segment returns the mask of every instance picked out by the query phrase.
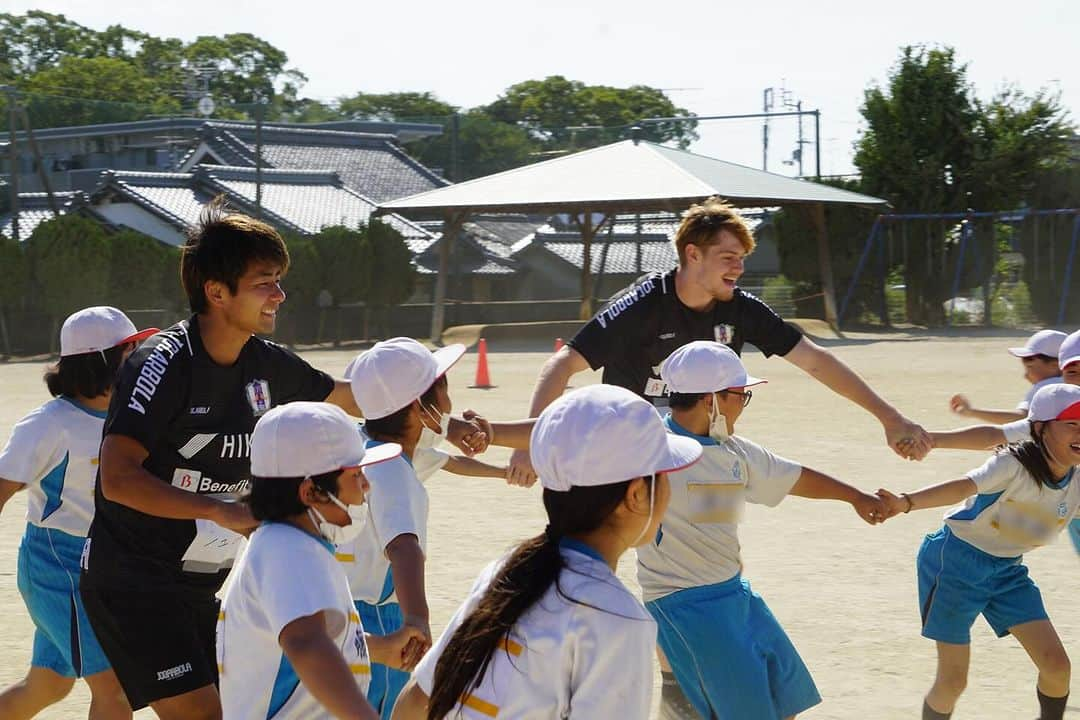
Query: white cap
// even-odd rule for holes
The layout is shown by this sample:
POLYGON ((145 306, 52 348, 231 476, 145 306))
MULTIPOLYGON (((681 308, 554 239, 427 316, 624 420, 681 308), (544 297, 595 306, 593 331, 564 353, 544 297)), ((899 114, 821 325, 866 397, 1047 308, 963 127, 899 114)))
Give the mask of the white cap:
POLYGON ((458 361, 465 351, 465 346, 461 344, 448 345, 433 352, 414 339, 399 337, 379 342, 350 362, 345 373, 350 382, 353 395, 364 417, 368 419, 378 419, 389 415, 407 406, 423 394, 458 361))
POLYGON ((696 440, 668 433, 655 407, 627 389, 612 385, 598 384, 577 389, 559 398, 541 413, 532 430, 530 442, 531 461, 544 488, 566 492, 573 486, 597 486, 626 481, 638 477, 682 469, 696 462, 701 457, 702 447, 696 440))
POLYGON ((1059 368, 1063 370, 1068 365, 1074 362, 1080 361, 1080 329, 1067 336, 1061 343, 1057 353, 1059 361, 1059 368))
POLYGON ((661 365, 661 377, 671 391, 678 393, 708 393, 736 387, 745 387, 760 384, 768 381, 748 375, 739 357, 731 348, 718 342, 701 340, 688 343, 675 350, 661 365))
POLYGON ((1016 357, 1025 358, 1040 354, 1056 358, 1059 353, 1059 349, 1066 338, 1066 334, 1062 332, 1053 330, 1041 330, 1032 335, 1023 347, 1009 347, 1009 352, 1016 357))
POLYGON ((340 408, 329 403, 300 401, 288 403, 272 409, 259 419, 251 436, 251 475, 260 478, 288 478, 305 477, 378 463, 399 456, 403 448, 395 443, 381 444, 365 451, 363 440, 356 423, 340 408))
POLYGON ((139 342, 160 331, 156 328, 149 328, 138 332, 130 319, 119 309, 107 306, 97 306, 83 309, 69 316, 62 325, 60 336, 60 356, 64 357, 102 351, 131 342, 139 342))
POLYGON ((1041 387, 1032 398, 1028 413, 1028 421, 1073 420, 1080 420, 1080 386, 1063 383, 1057 383, 1041 387))

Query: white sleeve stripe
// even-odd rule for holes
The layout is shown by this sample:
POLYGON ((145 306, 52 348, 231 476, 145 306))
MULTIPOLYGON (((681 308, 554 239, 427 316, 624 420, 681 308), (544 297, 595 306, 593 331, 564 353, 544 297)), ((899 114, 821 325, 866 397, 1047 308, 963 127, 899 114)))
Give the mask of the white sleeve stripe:
POLYGON ((183 446, 177 452, 186 459, 191 459, 200 452, 216 438, 218 434, 215 433, 211 434, 196 434, 183 446))

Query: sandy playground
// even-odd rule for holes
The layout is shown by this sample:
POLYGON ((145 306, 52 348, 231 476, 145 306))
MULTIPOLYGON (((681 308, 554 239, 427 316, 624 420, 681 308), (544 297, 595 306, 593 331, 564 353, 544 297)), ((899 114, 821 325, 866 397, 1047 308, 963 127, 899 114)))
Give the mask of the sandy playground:
MULTIPOLYGON (((816 678, 824 703, 802 716, 813 720, 866 718, 882 720, 916 718, 935 666, 932 643, 920 637, 914 569, 915 553, 924 534, 939 527, 942 511, 932 510, 895 518, 882 526, 868 527, 844 504, 790 498, 774 509, 751 506, 742 533, 746 575, 786 628, 816 678)), ((980 453, 939 451, 920 464, 902 461, 885 447, 879 425, 868 415, 832 393, 784 361, 749 351, 745 359, 752 373, 768 378, 739 423, 738 431, 781 454, 871 490, 883 485, 899 492, 958 477, 984 460, 980 453)), ((946 409, 950 393, 964 390, 979 406, 1012 407, 1026 388, 1018 361, 1004 351, 1025 334, 1003 332, 973 335, 860 335, 826 343, 889 400, 930 429, 965 424, 946 409)), ((459 478, 442 472, 430 481, 431 511, 427 585, 434 632, 440 632, 480 569, 514 542, 539 531, 544 524, 539 485, 527 491, 490 480, 459 478)), ((1005 719, 1036 717, 1035 672, 1021 647, 1012 638, 997 640, 981 620, 973 630, 972 674, 954 718, 1005 719)), ((472 350, 449 375, 456 412, 471 407, 494 418, 524 417, 536 373, 548 354, 546 344, 529 352, 504 352, 491 347, 492 390, 470 389, 477 357, 472 350)), ((0 517, 0 686, 18 680, 28 667, 33 629, 16 588, 16 553, 24 525, 25 500, 19 495, 0 517)), ((1064 539, 1027 557, 1034 578, 1042 589, 1048 610, 1075 662, 1080 658, 1080 609, 1076 602, 1080 559, 1064 539)), ((13 423, 48 397, 40 378, 45 363, 0 363, 0 440, 6 440, 13 423)), ((80 683, 71 696, 39 717, 52 719, 85 718, 89 695, 80 683)), ((321 369, 340 374, 354 350, 306 352, 305 357, 321 369)), ((619 575, 635 590, 633 557, 626 556, 619 575)), ((600 380, 598 374, 577 377, 576 385, 600 380)), ((503 461, 509 453, 495 449, 487 457, 503 461)), ((1080 716, 1080 701, 1072 701, 1071 713, 1080 716)))

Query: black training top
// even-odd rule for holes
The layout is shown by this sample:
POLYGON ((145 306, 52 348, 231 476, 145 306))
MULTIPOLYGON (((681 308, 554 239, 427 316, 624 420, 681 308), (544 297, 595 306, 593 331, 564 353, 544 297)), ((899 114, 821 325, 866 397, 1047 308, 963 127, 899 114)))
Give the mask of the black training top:
POLYGON ((785 322, 766 304, 755 296, 736 287, 732 301, 716 302, 712 309, 701 313, 682 304, 675 291, 675 269, 663 274, 655 272, 643 276, 613 297, 577 334, 568 344, 584 356, 594 370, 603 367, 602 382, 624 387, 655 403, 665 404, 666 389, 659 375, 659 366, 674 350, 689 342, 697 340, 713 340, 724 343, 740 354, 745 342, 752 343, 767 355, 786 355, 803 337, 798 330, 785 322))
MULTIPOLYGON (((142 466, 158 479, 190 492, 234 499, 247 490, 250 476, 249 437, 258 418, 273 406, 299 400, 324 401, 333 390, 334 380, 280 345, 254 336, 247 341, 234 364, 226 368, 215 363, 203 348, 196 315, 148 339, 122 366, 111 400, 103 433, 133 437, 150 453, 142 466)), ((103 497, 99 473, 95 489, 95 517, 90 530, 90 550, 83 564, 90 575, 122 586, 143 587, 147 584, 215 593, 224 581, 235 554, 235 537, 224 536, 215 524, 201 520, 177 520, 148 515, 103 497)))

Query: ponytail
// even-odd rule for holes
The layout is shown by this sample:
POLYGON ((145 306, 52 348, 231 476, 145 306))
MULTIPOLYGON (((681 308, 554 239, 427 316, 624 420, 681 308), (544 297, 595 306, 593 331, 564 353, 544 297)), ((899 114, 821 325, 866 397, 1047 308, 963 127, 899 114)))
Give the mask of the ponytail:
POLYGON ((565 493, 544 489, 543 498, 549 521, 545 532, 518 545, 495 575, 474 609, 454 632, 436 664, 432 691, 428 704, 427 720, 442 720, 479 685, 495 653, 508 637, 513 626, 554 584, 558 590, 559 576, 565 565, 559 547, 560 540, 567 535, 592 531, 600 527, 624 499, 631 481, 599 486, 575 486, 565 493))

